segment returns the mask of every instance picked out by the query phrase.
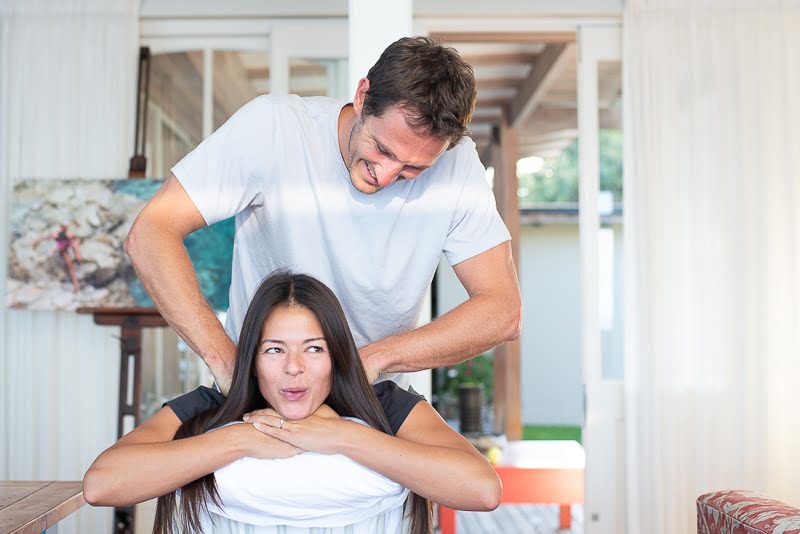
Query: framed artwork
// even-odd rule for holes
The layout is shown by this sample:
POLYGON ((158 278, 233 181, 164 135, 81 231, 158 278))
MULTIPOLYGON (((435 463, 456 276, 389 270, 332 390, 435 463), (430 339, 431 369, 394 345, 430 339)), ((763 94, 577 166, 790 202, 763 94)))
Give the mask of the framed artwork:
MULTIPOLYGON (((109 308, 154 307, 123 248, 124 241, 133 222, 142 208, 162 184, 161 180, 133 179, 46 179, 26 179, 15 182, 12 199, 6 292, 6 303, 9 308, 44 310, 75 310, 80 307, 109 308)), ((228 304, 235 219, 231 218, 191 234, 183 241, 197 273, 201 291, 215 310, 227 310, 228 304)))

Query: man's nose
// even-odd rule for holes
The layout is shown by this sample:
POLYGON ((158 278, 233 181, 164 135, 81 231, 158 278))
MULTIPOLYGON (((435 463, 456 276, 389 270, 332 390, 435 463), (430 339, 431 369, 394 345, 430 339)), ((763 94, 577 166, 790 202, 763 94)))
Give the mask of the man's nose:
POLYGON ((390 185, 397 180, 403 168, 403 164, 388 159, 378 165, 376 171, 376 178, 380 186, 383 187, 390 185))

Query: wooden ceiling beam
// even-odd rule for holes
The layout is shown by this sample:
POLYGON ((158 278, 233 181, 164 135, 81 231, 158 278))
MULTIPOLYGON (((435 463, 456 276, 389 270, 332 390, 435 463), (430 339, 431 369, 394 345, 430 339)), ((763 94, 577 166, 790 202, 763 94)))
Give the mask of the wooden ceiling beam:
POLYGON ((537 54, 520 52, 514 53, 495 53, 487 52, 485 53, 475 53, 461 54, 461 57, 469 64, 473 66, 486 66, 528 64, 532 64, 537 54))
POLYGON ((504 108, 500 106, 481 106, 474 109, 472 120, 474 122, 483 122, 489 120, 499 120, 503 118, 505 114, 504 108))
POLYGON ((559 43, 563 44, 575 42, 576 36, 574 32, 434 32, 431 35, 449 43, 512 43, 516 44, 525 43, 559 43))
MULTIPOLYGON (((323 76, 327 74, 325 65, 321 64, 309 63, 311 64, 300 64, 290 65, 290 76, 323 76)), ((270 73, 270 69, 268 65, 263 67, 252 67, 247 69, 247 77, 250 79, 269 79, 270 73)))
POLYGON ((510 88, 517 88, 525 78, 511 77, 499 77, 497 78, 476 79, 476 82, 478 89, 488 89, 509 87, 510 88))
POLYGON ((476 106, 507 106, 511 103, 512 99, 511 98, 493 97, 482 97, 479 93, 476 102, 476 106))
MULTIPOLYGON (((482 100, 479 98, 476 103, 475 111, 490 108, 498 108, 501 113, 501 117, 507 120, 510 113, 510 100, 506 99, 486 99, 482 100)), ((479 114, 477 118, 473 112, 473 117, 478 119, 477 122, 481 122, 479 114)))
POLYGON ((557 78, 559 72, 566 62, 568 44, 549 44, 537 58, 529 75, 522 83, 516 97, 510 105, 510 124, 517 129, 533 111, 547 90, 549 85, 557 78))

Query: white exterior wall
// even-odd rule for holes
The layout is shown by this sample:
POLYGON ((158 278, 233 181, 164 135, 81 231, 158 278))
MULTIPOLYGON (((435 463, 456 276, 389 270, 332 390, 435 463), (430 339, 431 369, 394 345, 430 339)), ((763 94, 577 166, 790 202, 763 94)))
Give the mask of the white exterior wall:
MULTIPOLYGON (((523 425, 582 425, 583 406, 580 358, 580 294, 578 232, 578 224, 558 224, 521 227, 520 264, 519 272, 524 308, 523 325, 521 339, 521 406, 523 425)), ((604 335, 604 375, 621 378, 622 319, 621 315, 622 289, 622 233, 621 226, 615 226, 615 285, 614 292, 616 307, 614 331, 604 335)), ((466 293, 448 263, 442 259, 438 275, 438 303, 440 315, 467 299, 466 293)))

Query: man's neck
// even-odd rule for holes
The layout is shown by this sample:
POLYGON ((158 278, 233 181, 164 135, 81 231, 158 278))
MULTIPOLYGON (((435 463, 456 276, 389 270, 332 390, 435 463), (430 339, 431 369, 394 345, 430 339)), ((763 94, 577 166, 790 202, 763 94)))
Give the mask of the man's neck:
POLYGON ((352 103, 344 105, 339 113, 337 130, 338 136, 338 143, 341 157, 346 166, 348 165, 349 153, 349 139, 357 118, 352 103))

